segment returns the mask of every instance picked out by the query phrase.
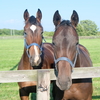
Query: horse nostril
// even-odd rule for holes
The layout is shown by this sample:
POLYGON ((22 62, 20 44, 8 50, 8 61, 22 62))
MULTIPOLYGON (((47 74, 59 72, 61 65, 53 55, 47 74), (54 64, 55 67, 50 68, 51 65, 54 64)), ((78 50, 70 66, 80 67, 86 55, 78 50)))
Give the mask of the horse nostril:
POLYGON ((32 56, 31 56, 28 58, 32 59, 32 56))

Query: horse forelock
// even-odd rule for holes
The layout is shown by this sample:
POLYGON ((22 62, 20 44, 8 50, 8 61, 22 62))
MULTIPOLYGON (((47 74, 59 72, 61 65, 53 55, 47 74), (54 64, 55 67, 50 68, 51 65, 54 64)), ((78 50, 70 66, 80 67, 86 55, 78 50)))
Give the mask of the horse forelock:
POLYGON ((40 26, 42 27, 41 22, 40 24, 34 16, 31 16, 28 21, 30 24, 40 26))
POLYGON ((68 20, 64 20, 59 24, 62 25, 66 25, 70 26, 71 24, 72 23, 68 20))
POLYGON ((35 25, 36 23, 36 18, 33 16, 31 16, 28 21, 30 21, 28 22, 35 25))

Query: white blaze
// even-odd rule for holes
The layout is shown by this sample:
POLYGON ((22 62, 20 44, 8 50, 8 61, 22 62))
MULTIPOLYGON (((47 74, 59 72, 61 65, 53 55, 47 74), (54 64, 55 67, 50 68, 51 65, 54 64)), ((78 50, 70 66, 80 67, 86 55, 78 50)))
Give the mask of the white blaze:
POLYGON ((34 61, 35 62, 37 62, 39 59, 39 54, 36 46, 34 45, 35 54, 34 61))
POLYGON ((31 25, 30 28, 33 32, 36 30, 36 26, 35 25, 31 25))

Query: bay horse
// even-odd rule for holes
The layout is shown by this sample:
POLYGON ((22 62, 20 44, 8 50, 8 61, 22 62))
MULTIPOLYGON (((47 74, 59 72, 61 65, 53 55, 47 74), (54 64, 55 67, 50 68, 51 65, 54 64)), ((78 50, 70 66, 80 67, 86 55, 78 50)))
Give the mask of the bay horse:
MULTIPOLYGON (((39 8, 36 14, 36 18, 33 16, 29 16, 29 13, 27 9, 24 12, 23 16, 24 16, 25 23, 24 30, 24 49, 23 54, 21 58, 20 62, 18 66, 18 70, 26 70, 43 69, 48 69, 53 68, 54 61, 54 57, 53 48, 52 44, 48 43, 43 43, 42 41, 43 35, 42 37, 43 29, 43 28, 41 24, 42 14, 41 10, 39 8)), ((19 88, 20 99, 23 100, 29 100, 29 94, 32 92, 36 92, 36 87, 37 83, 35 82, 18 82, 19 88)))
POLYGON ((54 13, 53 20, 53 22, 55 26, 55 30, 52 41, 54 49, 54 55, 55 67, 55 71, 57 78, 56 82, 53 87, 53 94, 54 100, 92 100, 92 94, 93 90, 92 85, 92 80, 91 78, 77 79, 73 79, 71 78, 71 74, 74 70, 73 71, 73 67, 92 67, 92 61, 91 61, 89 53, 87 49, 83 46, 79 44, 79 38, 76 29, 76 27, 79 21, 79 18, 77 13, 74 9, 71 17, 71 21, 67 20, 65 20, 61 21, 61 17, 58 10, 54 13))

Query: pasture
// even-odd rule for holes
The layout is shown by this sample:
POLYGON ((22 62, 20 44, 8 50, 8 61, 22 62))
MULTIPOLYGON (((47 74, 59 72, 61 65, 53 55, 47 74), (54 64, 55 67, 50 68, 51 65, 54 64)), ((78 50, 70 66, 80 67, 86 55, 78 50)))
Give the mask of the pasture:
MULTIPOLYGON (((17 39, 19 38, 15 39, 13 38, 11 39, 0 39, 0 71, 6 71, 13 70, 17 70, 17 66, 20 59, 22 55, 24 46, 24 42, 23 39, 17 39)), ((93 66, 100 66, 100 39, 80 39, 80 43, 84 45, 89 51, 93 64, 93 66)), ((18 87, 17 83, 2 83, 4 84, 0 84, 0 100, 20 100, 19 97, 18 91, 18 87)), ((92 100, 100 100, 100 78, 94 78, 93 81, 93 88, 94 90, 92 100)), ((51 42, 51 39, 47 39, 46 38, 47 42, 51 42)))

